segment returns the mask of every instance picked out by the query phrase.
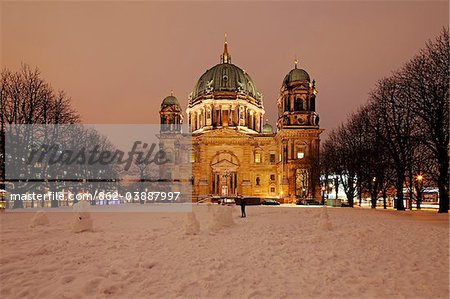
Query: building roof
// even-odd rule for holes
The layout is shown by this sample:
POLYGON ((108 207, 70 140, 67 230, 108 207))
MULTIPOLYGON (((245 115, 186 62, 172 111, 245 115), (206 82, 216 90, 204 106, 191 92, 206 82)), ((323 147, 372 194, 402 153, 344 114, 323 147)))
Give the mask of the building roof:
POLYGON ((283 81, 283 84, 286 85, 289 83, 291 83, 297 81, 310 81, 310 77, 308 73, 305 70, 301 69, 294 68, 286 75, 283 81))
POLYGON ((180 106, 180 105, 176 97, 172 95, 165 97, 161 104, 161 107, 165 106, 174 105, 180 106))
POLYGON ((273 126, 268 123, 267 123, 263 125, 262 132, 264 134, 272 134, 274 133, 274 129, 273 126))
POLYGON ((290 71, 285 77, 283 81, 283 85, 287 85, 290 83, 298 81, 305 81, 310 82, 310 77, 308 73, 303 69, 300 69, 297 67, 298 61, 299 60, 295 59, 295 68, 290 71))
POLYGON ((194 99, 201 95, 216 92, 239 92, 250 96, 256 100, 260 105, 262 101, 262 96, 257 90, 254 82, 247 72, 239 67, 231 63, 231 56, 228 52, 227 42, 225 40, 224 51, 221 57, 220 63, 207 70, 198 80, 190 97, 194 99))

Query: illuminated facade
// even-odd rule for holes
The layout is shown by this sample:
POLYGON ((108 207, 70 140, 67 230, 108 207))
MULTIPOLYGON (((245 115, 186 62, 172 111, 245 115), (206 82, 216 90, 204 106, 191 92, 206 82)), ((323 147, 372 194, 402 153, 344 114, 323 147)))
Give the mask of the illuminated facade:
MULTIPOLYGON (((255 84, 248 73, 232 63, 226 40, 223 53, 220 58, 220 63, 206 71, 199 79, 189 97, 189 102, 186 111, 186 119, 192 131, 192 152, 189 158, 192 164, 193 200, 207 196, 234 196, 238 195, 277 198, 285 202, 300 200, 313 200, 320 201, 319 179, 319 136, 323 130, 319 129, 319 118, 315 111, 316 94, 315 81, 311 81, 307 71, 297 68, 297 60, 294 68, 284 78, 277 102, 278 108, 278 118, 276 130, 264 120, 265 113, 262 94, 257 91, 255 84)), ((160 111, 161 123, 170 126, 172 133, 164 135, 160 140, 161 144, 176 142, 183 116, 181 107, 177 99, 172 95, 163 100, 160 111)))

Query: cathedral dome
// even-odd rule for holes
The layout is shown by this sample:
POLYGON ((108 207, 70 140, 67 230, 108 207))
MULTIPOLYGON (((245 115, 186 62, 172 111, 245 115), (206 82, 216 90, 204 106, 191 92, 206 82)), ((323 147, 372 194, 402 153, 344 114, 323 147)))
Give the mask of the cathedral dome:
POLYGON ((274 129, 273 126, 268 123, 267 123, 265 124, 264 125, 262 131, 263 134, 272 134, 274 133, 274 129))
POLYGON ((190 99, 194 101, 198 97, 212 93, 219 92, 234 92, 249 96, 256 100, 258 104, 262 105, 262 95, 257 90, 254 82, 247 72, 239 67, 231 63, 231 56, 228 52, 228 46, 225 40, 223 55, 222 53, 220 63, 207 70, 198 80, 193 91, 190 95, 190 99))
POLYGON ((258 100, 260 96, 257 91, 254 82, 248 74, 236 65, 229 63, 221 63, 208 70, 200 77, 194 89, 192 96, 195 97, 212 92, 223 91, 239 92, 247 94, 258 100))
POLYGON ((180 105, 176 97, 172 95, 165 97, 161 104, 161 107, 172 105, 180 106, 180 105))
POLYGON ((177 98, 171 93, 171 95, 166 97, 162 102, 160 111, 168 111, 181 112, 182 110, 181 106, 179 103, 177 98))
POLYGON ((285 77, 283 81, 283 85, 287 85, 290 83, 298 81, 310 81, 310 77, 308 73, 304 70, 302 69, 298 69, 297 66, 298 61, 296 59, 295 61, 295 68, 290 71, 285 77))

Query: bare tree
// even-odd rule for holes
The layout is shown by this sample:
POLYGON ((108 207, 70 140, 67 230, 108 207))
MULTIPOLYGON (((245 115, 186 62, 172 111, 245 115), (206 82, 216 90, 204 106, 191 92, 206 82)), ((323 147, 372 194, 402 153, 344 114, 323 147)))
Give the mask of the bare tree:
POLYGON ((356 184, 361 202, 363 192, 370 194, 372 208, 375 208, 380 192, 383 197, 383 205, 385 209, 388 191, 395 185, 398 210, 404 210, 404 186, 408 190, 409 208, 412 209, 414 196, 420 210, 421 194, 425 177, 429 184, 436 182, 439 188, 439 213, 447 213, 449 208, 448 177, 449 158, 448 154, 449 134, 449 33, 447 29, 443 29, 442 33, 433 41, 427 43, 426 47, 400 70, 379 81, 370 94, 369 102, 337 129, 332 131, 322 148, 322 168, 327 177, 329 173, 339 176, 350 203, 352 203, 356 184))
POLYGON ((428 42, 425 48, 409 62, 406 65, 403 70, 403 75, 411 87, 412 104, 414 108, 414 112, 421 121, 420 139, 430 150, 438 167, 437 183, 439 188, 439 194, 440 200, 439 213, 448 213, 449 203, 448 187, 449 182, 448 177, 449 158, 448 154, 449 134, 449 36, 448 29, 443 29, 440 35, 433 41, 428 42))
POLYGON ((395 75, 379 81, 376 89, 371 92, 371 98, 369 106, 373 114, 373 127, 377 129, 377 136, 386 148, 392 160, 396 175, 396 179, 395 186, 397 190, 397 210, 404 210, 403 199, 403 187, 405 180, 405 176, 412 147, 412 134, 413 120, 414 116, 410 99, 402 88, 402 85, 397 75, 395 75))
MULTIPOLYGON (((43 80, 38 69, 32 69, 27 65, 22 65, 21 69, 15 73, 6 69, 2 71, 0 83, 1 140, 0 166, 0 182, 4 188, 5 176, 5 162, 6 156, 5 147, 6 135, 9 125, 24 124, 71 124, 79 122, 79 117, 71 105, 71 100, 62 92, 55 92, 49 84, 43 80)), ((29 143, 33 137, 33 132, 26 132, 29 143)), ((20 189, 21 182, 18 182, 14 188, 20 189)), ((17 148, 17 151, 24 151, 29 150, 24 148, 17 148)), ((22 202, 17 200, 17 205, 21 206, 22 202)))

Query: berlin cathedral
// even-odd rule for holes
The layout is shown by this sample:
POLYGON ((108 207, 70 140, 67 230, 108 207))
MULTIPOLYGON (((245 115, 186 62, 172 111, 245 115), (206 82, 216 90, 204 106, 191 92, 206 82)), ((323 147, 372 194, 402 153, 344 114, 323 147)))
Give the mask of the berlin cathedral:
POLYGON ((279 202, 320 201, 319 174, 319 136, 323 130, 319 128, 319 116, 315 111, 316 93, 315 82, 305 70, 298 68, 296 59, 294 69, 290 70, 284 78, 277 101, 278 111, 278 119, 275 128, 266 121, 262 94, 258 91, 254 82, 248 73, 232 63, 226 39, 223 53, 220 57, 220 63, 207 70, 198 80, 190 95, 185 117, 177 98, 171 95, 162 100, 160 112, 161 127, 166 127, 160 135, 160 146, 170 143, 174 144, 181 133, 182 123, 186 122, 190 130, 192 146, 188 159, 192 168, 192 197, 193 201, 208 197, 217 196, 226 197, 244 196, 264 198, 276 198, 279 202))

